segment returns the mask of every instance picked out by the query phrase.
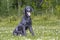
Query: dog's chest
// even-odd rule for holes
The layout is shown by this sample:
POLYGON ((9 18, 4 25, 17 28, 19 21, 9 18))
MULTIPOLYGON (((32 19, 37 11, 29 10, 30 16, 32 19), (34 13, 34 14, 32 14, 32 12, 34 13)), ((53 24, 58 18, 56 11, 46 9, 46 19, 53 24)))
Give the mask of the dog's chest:
POLYGON ((26 24, 28 24, 28 26, 31 22, 31 18, 27 18, 29 19, 26 19, 26 24))
POLYGON ((29 23, 31 21, 29 17, 27 20, 26 18, 26 23, 29 23))

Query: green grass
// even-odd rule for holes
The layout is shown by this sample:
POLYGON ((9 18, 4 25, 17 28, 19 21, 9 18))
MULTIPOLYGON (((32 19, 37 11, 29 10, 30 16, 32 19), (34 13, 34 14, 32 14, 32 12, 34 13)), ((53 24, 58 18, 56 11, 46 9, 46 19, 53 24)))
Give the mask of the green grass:
POLYGON ((57 17, 49 17, 49 18, 45 16, 34 16, 34 18, 32 18, 32 21, 33 23, 32 23, 33 25, 32 26, 33 26, 33 30, 34 30, 35 36, 32 36, 29 31, 27 30, 27 36, 14 36, 12 33, 14 29, 18 24, 20 22, 20 19, 17 18, 17 19, 13 17, 12 18, 9 17, 9 18, 5 18, 5 19, 3 18, 1 19, 2 21, 0 21, 0 40, 60 40, 60 20, 59 19, 57 19, 57 17), (16 20, 13 20, 13 18, 16 20), (3 20, 4 19, 4 20, 3 20), (9 19, 9 20, 8 20, 9 19))

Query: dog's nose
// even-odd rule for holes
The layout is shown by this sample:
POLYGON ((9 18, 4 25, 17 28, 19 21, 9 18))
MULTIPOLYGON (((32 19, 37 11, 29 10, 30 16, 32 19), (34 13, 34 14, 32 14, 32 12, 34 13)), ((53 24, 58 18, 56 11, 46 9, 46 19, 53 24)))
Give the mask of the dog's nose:
POLYGON ((32 14, 29 12, 27 12, 28 16, 30 16, 32 14))

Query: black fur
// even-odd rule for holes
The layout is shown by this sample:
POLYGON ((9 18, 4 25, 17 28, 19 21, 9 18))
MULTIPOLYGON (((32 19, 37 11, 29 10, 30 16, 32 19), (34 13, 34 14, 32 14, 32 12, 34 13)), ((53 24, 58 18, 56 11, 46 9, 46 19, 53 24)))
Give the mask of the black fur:
POLYGON ((20 35, 20 34, 24 36, 26 36, 26 30, 29 29, 30 33, 32 33, 33 36, 34 34, 32 27, 32 21, 30 16, 28 16, 27 12, 32 12, 32 8, 30 6, 26 6, 28 7, 25 7, 24 12, 24 17, 23 17, 21 22, 20 23, 15 29, 13 32, 13 35, 20 35), (29 9, 31 10, 28 10, 29 9))

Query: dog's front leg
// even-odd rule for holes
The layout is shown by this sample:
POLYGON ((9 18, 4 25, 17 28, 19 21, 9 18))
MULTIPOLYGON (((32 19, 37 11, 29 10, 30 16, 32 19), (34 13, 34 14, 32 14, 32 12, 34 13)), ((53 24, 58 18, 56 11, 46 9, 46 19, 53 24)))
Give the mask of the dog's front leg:
POLYGON ((26 33, 25 26, 23 26, 23 36, 26 36, 26 33))
POLYGON ((31 32, 34 37, 34 33, 31 25, 29 28, 30 34, 31 32))

